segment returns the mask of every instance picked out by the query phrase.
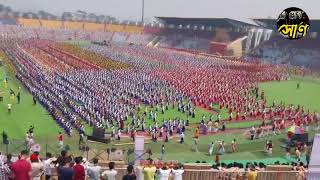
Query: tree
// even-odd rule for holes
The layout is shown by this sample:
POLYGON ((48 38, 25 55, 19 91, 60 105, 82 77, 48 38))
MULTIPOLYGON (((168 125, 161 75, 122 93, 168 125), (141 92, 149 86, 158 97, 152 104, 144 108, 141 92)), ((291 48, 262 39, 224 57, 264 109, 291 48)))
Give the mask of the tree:
POLYGON ((49 19, 50 14, 46 12, 41 10, 42 11, 38 11, 38 13, 37 13, 40 19, 49 19))
POLYGON ((104 23, 106 18, 106 16, 104 15, 99 15, 97 18, 97 22, 102 23, 104 23))
POLYGON ((20 12, 14 12, 13 15, 13 17, 17 18, 20 17, 20 12))
POLYGON ((87 20, 89 21, 96 22, 97 20, 97 15, 93 13, 90 13, 88 16, 87 20))
POLYGON ((110 17, 108 22, 115 22, 119 23, 119 21, 114 17, 110 17))
POLYGON ((23 13, 22 16, 24 18, 29 18, 29 14, 27 13, 23 13))
POLYGON ((86 20, 87 18, 87 12, 79 10, 74 13, 76 15, 76 19, 79 20, 86 20))
POLYGON ((8 6, 4 8, 5 11, 9 13, 9 12, 13 12, 12 11, 11 7, 8 6))
POLYGON ((56 16, 48 12, 44 11, 38 11, 38 16, 42 19, 55 19, 56 17, 56 16))
POLYGON ((72 20, 72 13, 68 12, 63 12, 62 16, 62 20, 66 21, 67 20, 72 20))
POLYGON ((39 18, 38 14, 31 12, 29 14, 30 18, 36 19, 40 19, 39 18))
POLYGON ((4 10, 5 6, 1 4, 0 5, 0 12, 4 10))

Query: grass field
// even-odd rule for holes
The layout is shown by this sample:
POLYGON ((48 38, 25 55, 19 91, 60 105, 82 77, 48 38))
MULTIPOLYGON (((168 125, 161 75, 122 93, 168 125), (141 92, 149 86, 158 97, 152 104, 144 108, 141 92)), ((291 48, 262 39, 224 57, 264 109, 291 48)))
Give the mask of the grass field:
POLYGON ((308 78, 294 78, 293 80, 277 82, 273 82, 265 83, 261 84, 261 87, 265 92, 269 105, 273 103, 274 98, 278 104, 281 101, 285 102, 287 105, 291 104, 304 106, 305 112, 308 108, 312 111, 320 112, 320 94, 319 96, 320 88, 320 81, 308 78), (297 83, 300 83, 300 87, 301 88, 297 89, 297 83))
POLYGON ((68 41, 64 41, 71 44, 73 44, 84 47, 89 46, 91 43, 91 41, 81 40, 72 40, 68 41))
MULTIPOLYGON (((8 75, 5 71, 3 67, 0 67, 0 82, 1 80, 0 89, 4 96, 4 101, 0 103, 0 129, 1 135, 4 130, 9 135, 10 141, 14 144, 11 146, 16 146, 21 145, 21 142, 25 139, 27 130, 28 130, 30 125, 35 125, 35 137, 36 141, 44 146, 44 144, 50 144, 51 148, 56 151, 58 150, 57 147, 58 143, 57 140, 58 132, 63 131, 52 118, 48 113, 42 106, 38 104, 34 106, 32 99, 32 95, 13 77, 8 75), (21 92, 21 102, 22 103, 18 104, 16 99, 13 101, 9 99, 9 90, 11 89, 17 92, 19 86, 22 87, 21 92), (9 81, 7 88, 4 88, 3 79, 7 76, 9 81), (7 106, 9 103, 12 104, 12 111, 10 115, 7 111, 7 106)), ((78 135, 74 135, 76 136, 70 138, 66 138, 66 143, 75 149, 78 139, 78 135)), ((4 150, 4 145, 0 144, 1 147, 0 150, 4 150)))
MULTIPOLYGON (((0 67, 0 89, 4 94, 4 102, 0 102, 0 131, 6 131, 9 137, 12 142, 20 141, 23 141, 27 130, 30 125, 35 124, 35 136, 36 142, 40 143, 44 149, 45 144, 50 144, 49 151, 56 153, 58 152, 57 144, 57 134, 61 129, 42 107, 38 103, 36 106, 32 105, 32 97, 23 87, 21 92, 21 105, 13 102, 9 98, 9 90, 10 88, 17 92, 19 86, 22 86, 20 82, 16 81, 14 77, 8 75, 3 67, 0 67), (7 75, 9 79, 9 86, 6 90, 2 82, 7 75), (7 103, 13 104, 11 115, 7 111, 7 103)), ((185 144, 178 143, 178 139, 172 139, 169 143, 165 143, 166 151, 165 159, 174 159, 186 162, 204 161, 209 162, 213 162, 214 157, 208 157, 208 143, 224 140, 227 144, 227 151, 230 151, 230 144, 233 139, 237 140, 239 148, 237 153, 228 153, 222 156, 222 160, 250 160, 263 159, 260 161, 269 162, 278 160, 285 161, 282 157, 284 156, 284 150, 279 146, 286 141, 286 135, 279 135, 253 141, 248 140, 244 137, 243 132, 237 132, 229 134, 224 134, 205 136, 201 137, 199 143, 199 152, 197 153, 192 151, 194 128, 187 130, 185 144), (272 139, 275 145, 273 159, 265 158, 267 157, 263 151, 264 144, 267 139, 272 139)), ((287 103, 300 104, 308 108, 320 111, 319 102, 320 98, 318 94, 320 86, 317 82, 297 80, 290 81, 265 83, 260 86, 264 89, 270 103, 275 98, 278 103, 281 99, 287 103), (300 81, 301 88, 296 91, 296 83, 300 81)), ((116 146, 115 144, 131 142, 129 139, 123 139, 120 141, 114 141, 110 144, 106 145, 90 143, 90 147, 94 149, 105 149, 113 147, 124 149, 133 148, 133 145, 123 145, 116 146)), ((164 115, 158 112, 158 120, 161 121, 165 118, 174 118, 178 117, 186 119, 187 115, 170 108, 164 115)), ((230 129, 245 128, 260 124, 259 120, 258 121, 242 122, 237 124, 233 123, 226 126, 230 129)), ((153 153, 153 158, 159 157, 160 147, 164 142, 160 141, 155 143, 145 144, 146 148, 150 148, 153 153)), ((71 148, 72 152, 77 153, 81 153, 77 150, 78 134, 75 133, 74 137, 66 138, 66 142, 71 148)), ((200 122, 202 116, 204 113, 208 119, 212 113, 201 108, 197 108, 197 117, 191 120, 194 122, 200 122)), ((0 144, 0 150, 5 151, 4 145, 0 144)), ((226 112, 221 112, 223 117, 227 115, 226 112)), ((311 136, 316 132, 311 132, 311 136)))

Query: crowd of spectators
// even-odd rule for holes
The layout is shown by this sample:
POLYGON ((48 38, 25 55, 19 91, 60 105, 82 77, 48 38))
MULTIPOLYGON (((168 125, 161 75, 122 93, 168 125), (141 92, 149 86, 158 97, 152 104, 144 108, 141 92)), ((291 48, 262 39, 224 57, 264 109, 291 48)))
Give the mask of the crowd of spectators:
POLYGON ((37 27, 33 28, 20 26, 16 25, 1 25, 0 30, 0 34, 2 37, 14 39, 24 39, 22 40, 31 39, 44 39, 57 41, 76 40, 97 41, 101 41, 99 42, 105 41, 110 42, 114 44, 129 44, 146 45, 153 40, 155 36, 151 34, 143 34, 130 33, 118 32, 100 31, 92 32, 79 29, 65 29, 61 28, 57 29, 51 29, 43 27, 37 27))
POLYGON ((308 39, 302 40, 298 43, 290 43, 292 42, 283 38, 273 38, 268 41, 263 43, 249 52, 246 56, 249 59, 253 58, 255 59, 259 59, 263 61, 268 63, 279 64, 288 64, 292 65, 306 68, 314 70, 319 70, 320 65, 319 61, 320 57, 319 40, 313 39, 308 39))
POLYGON ((47 153, 45 158, 40 158, 39 152, 35 152, 29 155, 28 151, 23 150, 16 160, 12 161, 12 157, 10 154, 6 156, 0 154, 0 180, 7 180, 13 179, 20 180, 26 180, 30 179, 34 180, 47 179, 45 180, 55 179, 57 178, 63 180, 86 180, 84 179, 97 180, 103 179, 110 180, 114 180, 118 179, 127 180, 153 180, 157 176, 162 180, 168 180, 171 175, 174 180, 182 180, 183 168, 180 164, 174 166, 174 167, 164 164, 160 167, 156 167, 151 160, 148 160, 149 163, 143 166, 139 166, 128 165, 126 169, 126 173, 122 175, 118 174, 115 162, 109 162, 107 167, 100 166, 99 159, 95 158, 90 161, 91 162, 80 156, 74 157, 66 151, 62 151, 59 157, 53 157, 51 153, 47 153))
MULTIPOLYGON (((23 150, 20 155, 12 160, 12 156, 9 154, 6 156, 0 154, 0 179, 6 180, 15 179, 20 180, 24 179, 25 180, 29 179, 36 180, 44 179, 48 180, 57 178, 63 180, 83 180, 87 179, 94 180, 98 180, 102 179, 113 180, 119 179, 126 180, 153 180, 157 178, 161 180, 182 180, 185 172, 184 167, 180 164, 167 164, 162 162, 157 164, 150 159, 138 166, 128 165, 126 169, 126 173, 119 174, 118 172, 120 167, 117 168, 115 162, 109 162, 107 167, 101 166, 99 159, 95 158, 89 161, 82 157, 81 156, 75 157, 66 151, 61 151, 61 154, 57 157, 53 157, 51 153, 47 153, 46 158, 41 158, 38 152, 34 152, 29 155, 28 151, 23 150)), ((246 175, 249 180, 256 180, 259 172, 272 171, 272 168, 279 168, 289 172, 289 171, 298 172, 297 175, 299 178, 304 179, 308 172, 308 167, 303 162, 283 163, 278 161, 271 165, 266 165, 263 163, 256 163, 258 162, 244 164, 235 162, 229 164, 217 162, 212 166, 211 171, 214 172, 220 172, 219 176, 226 179, 231 179, 246 175)))

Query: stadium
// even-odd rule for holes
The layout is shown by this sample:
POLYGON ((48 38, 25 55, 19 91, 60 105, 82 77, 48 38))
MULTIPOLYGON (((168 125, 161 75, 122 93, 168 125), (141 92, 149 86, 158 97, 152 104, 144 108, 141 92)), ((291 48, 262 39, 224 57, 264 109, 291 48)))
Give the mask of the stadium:
POLYGON ((320 123, 319 111, 320 69, 320 20, 310 18, 310 29, 304 37, 298 40, 288 40, 278 32, 277 18, 250 18, 243 20, 225 17, 198 18, 155 16, 153 22, 145 22, 142 12, 142 21, 121 21, 112 16, 98 15, 81 11, 64 13, 60 16, 41 11, 35 12, 24 12, 5 5, 0 5, 0 128, 2 136, 0 147, 0 179, 82 179, 195 180, 272 180, 276 179, 289 180, 320 179, 319 165, 320 123))

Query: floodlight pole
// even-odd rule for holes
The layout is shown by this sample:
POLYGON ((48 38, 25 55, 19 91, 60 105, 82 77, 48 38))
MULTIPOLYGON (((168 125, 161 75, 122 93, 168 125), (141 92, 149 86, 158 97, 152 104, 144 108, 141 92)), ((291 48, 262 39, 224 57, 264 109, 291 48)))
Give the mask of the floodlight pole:
POLYGON ((143 25, 144 22, 144 0, 142 0, 142 10, 141 14, 142 12, 141 21, 143 25))

